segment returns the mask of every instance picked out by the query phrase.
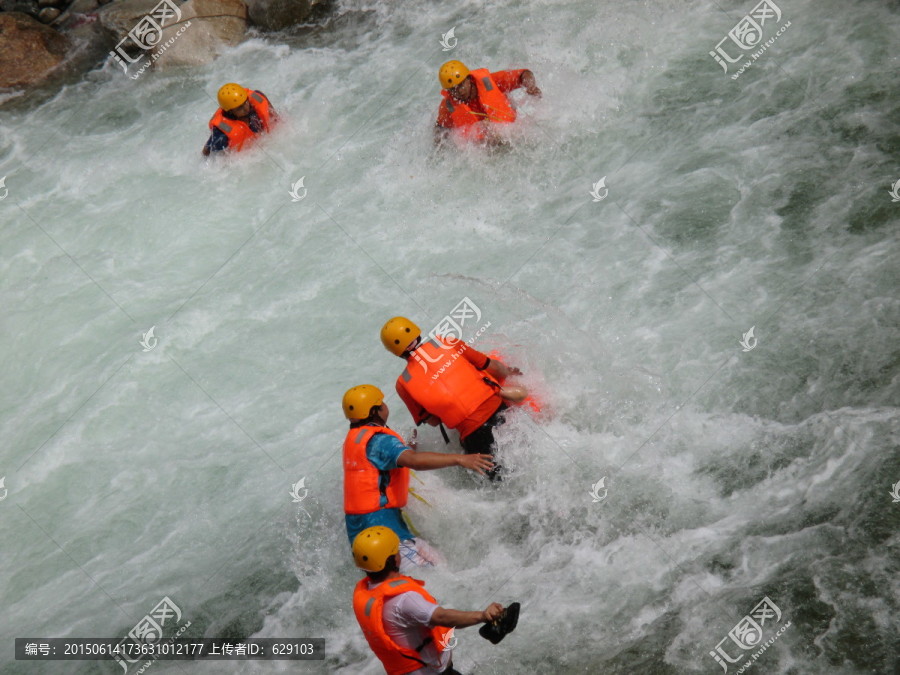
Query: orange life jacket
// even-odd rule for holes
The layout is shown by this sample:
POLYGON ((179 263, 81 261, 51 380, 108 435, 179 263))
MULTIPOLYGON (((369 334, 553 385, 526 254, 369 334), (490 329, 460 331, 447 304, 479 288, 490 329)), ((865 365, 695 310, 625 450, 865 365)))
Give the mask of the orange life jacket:
POLYGON ((498 393, 500 385, 483 371, 479 371, 449 343, 438 338, 433 338, 421 344, 410 357, 407 366, 397 380, 417 402, 429 413, 439 418, 446 427, 455 429, 487 400, 496 396, 498 408, 502 401, 498 393))
POLYGON ((366 444, 377 432, 394 436, 402 441, 401 435, 385 426, 367 425, 349 429, 343 447, 344 487, 344 510, 346 514, 362 514, 374 512, 384 508, 403 508, 407 502, 409 479, 409 468, 398 467, 387 472, 388 482, 385 492, 387 499, 386 505, 381 505, 380 477, 382 473, 366 457, 366 444))
MULTIPOLYGON (((219 108, 208 124, 210 128, 217 128, 228 137, 228 149, 240 151, 245 144, 256 136, 247 123, 243 121, 226 118, 222 109, 219 108)), ((264 95, 249 89, 245 89, 252 108, 262 122, 264 131, 269 132, 272 123, 270 103, 264 95)))
POLYGON ((388 675, 404 675, 429 664, 421 660, 419 651, 427 644, 433 640, 439 654, 447 641, 445 637, 453 628, 438 626, 431 628, 429 638, 416 649, 405 648, 396 643, 385 631, 383 620, 383 608, 385 599, 410 591, 418 593, 426 600, 436 604, 436 600, 424 589, 424 582, 407 576, 400 576, 381 583, 373 589, 369 588, 368 578, 361 579, 354 589, 353 608, 358 622, 370 647, 382 663, 388 675))
MULTIPOLYGON (((468 127, 482 121, 489 121, 499 123, 510 123, 516 121, 516 113, 505 94, 500 90, 487 69, 481 68, 469 72, 475 82, 478 95, 478 100, 485 113, 476 112, 469 104, 454 100, 447 90, 442 90, 443 105, 448 111, 452 129, 468 127)), ((484 134, 479 125, 470 129, 466 129, 464 134, 474 140, 481 140, 484 134)))

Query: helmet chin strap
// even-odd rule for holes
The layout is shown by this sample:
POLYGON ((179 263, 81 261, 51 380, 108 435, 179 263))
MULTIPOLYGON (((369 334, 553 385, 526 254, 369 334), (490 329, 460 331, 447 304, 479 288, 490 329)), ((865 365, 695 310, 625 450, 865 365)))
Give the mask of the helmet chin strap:
POLYGON ((420 334, 412 343, 411 342, 412 346, 403 353, 404 357, 408 358, 422 343, 422 338, 420 334))

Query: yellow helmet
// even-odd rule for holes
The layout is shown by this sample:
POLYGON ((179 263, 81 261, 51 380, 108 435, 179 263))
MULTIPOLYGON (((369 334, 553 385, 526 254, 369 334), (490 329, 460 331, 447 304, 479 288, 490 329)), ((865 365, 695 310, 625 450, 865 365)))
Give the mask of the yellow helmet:
POLYGON ((235 83, 228 83, 220 88, 217 96, 220 107, 225 111, 229 111, 242 105, 248 98, 246 91, 243 87, 235 83))
POLYGON ((443 64, 439 71, 439 80, 443 89, 450 89, 460 84, 470 73, 469 69, 461 62, 457 60, 452 60, 443 64))
POLYGON ((406 348, 410 343, 421 335, 421 331, 418 326, 408 319, 404 317, 397 316, 392 318, 385 323, 380 334, 381 340, 386 349, 397 356, 401 356, 406 350, 406 348))
POLYGON ((378 572, 384 569, 388 558, 398 553, 400 540, 397 534, 388 527, 380 526, 374 526, 361 531, 355 538, 352 545, 352 551, 355 563, 360 568, 368 572, 378 572))
POLYGON ((364 384, 351 387, 343 396, 342 404, 344 413, 347 419, 364 419, 368 417, 372 407, 376 407, 382 405, 384 396, 381 390, 373 385, 364 384))

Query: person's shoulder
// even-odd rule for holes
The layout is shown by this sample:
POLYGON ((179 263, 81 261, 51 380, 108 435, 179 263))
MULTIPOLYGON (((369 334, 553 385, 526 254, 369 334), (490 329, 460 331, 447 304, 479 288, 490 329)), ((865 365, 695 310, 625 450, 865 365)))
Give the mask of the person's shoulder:
POLYGON ((392 603, 395 611, 404 615, 423 613, 421 612, 430 613, 436 604, 425 599, 420 593, 413 589, 416 584, 409 582, 410 590, 398 594, 388 600, 392 603))
POLYGON ((367 443, 367 450, 383 455, 388 459, 396 462, 396 458, 407 448, 395 435, 384 430, 379 430, 374 433, 367 443))

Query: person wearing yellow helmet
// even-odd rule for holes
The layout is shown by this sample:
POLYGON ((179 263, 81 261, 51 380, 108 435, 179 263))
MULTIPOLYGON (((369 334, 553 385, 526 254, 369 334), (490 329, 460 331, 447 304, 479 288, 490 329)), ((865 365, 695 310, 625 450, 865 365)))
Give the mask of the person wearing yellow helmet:
POLYGON ((491 72, 483 68, 470 71, 466 65, 457 60, 451 60, 442 65, 437 76, 442 88, 442 99, 434 129, 434 143, 441 143, 452 129, 460 129, 460 135, 467 140, 482 141, 492 144, 502 143, 501 137, 496 133, 497 125, 510 123, 516 120, 516 112, 507 96, 509 92, 523 87, 528 95, 539 97, 543 94, 537 86, 533 73, 527 69, 508 70, 491 72))
POLYGON ((269 131, 279 117, 266 96, 261 92, 247 89, 236 83, 227 83, 220 88, 217 95, 219 108, 209 122, 211 134, 202 151, 205 156, 228 149, 239 151, 260 133, 269 131))
MULTIPOLYGON (((506 378, 522 374, 519 369, 507 366, 499 360, 490 358, 462 341, 447 337, 436 336, 423 341, 419 327, 406 317, 397 316, 387 321, 381 329, 381 341, 387 350, 409 362, 396 381, 396 391, 406 405, 416 424, 444 425, 458 431, 465 453, 493 454, 496 449, 493 428, 503 423, 507 403, 520 403, 527 398, 529 392, 522 386, 505 384, 506 378)), ((496 466, 486 474, 491 481, 500 480, 500 467, 496 466)))
MULTIPOLYGON (((482 611, 462 611, 442 607, 425 589, 423 582, 404 575, 399 570, 400 562, 399 541, 395 533, 387 527, 371 527, 362 531, 354 538, 352 548, 354 561, 367 575, 356 584, 352 601, 355 616, 369 645, 389 675, 462 675, 453 668, 451 653, 454 629, 472 626, 480 623, 493 624, 494 633, 500 633, 500 639, 514 629, 517 618, 518 603, 514 603, 516 610, 514 618, 501 604, 492 602, 482 611)), ((500 640, 484 635, 494 643, 500 640)))
POLYGON ((402 510, 407 503, 410 470, 428 470, 457 466, 483 473, 492 467, 491 456, 480 454, 451 454, 416 451, 415 431, 409 443, 387 425, 389 410, 381 390, 374 385, 364 384, 352 387, 344 394, 342 402, 343 411, 350 424, 343 446, 345 524, 350 542, 364 529, 378 525, 391 529, 399 538, 404 569, 412 565, 427 566, 435 563, 436 555, 427 542, 413 535, 404 520, 402 510))

